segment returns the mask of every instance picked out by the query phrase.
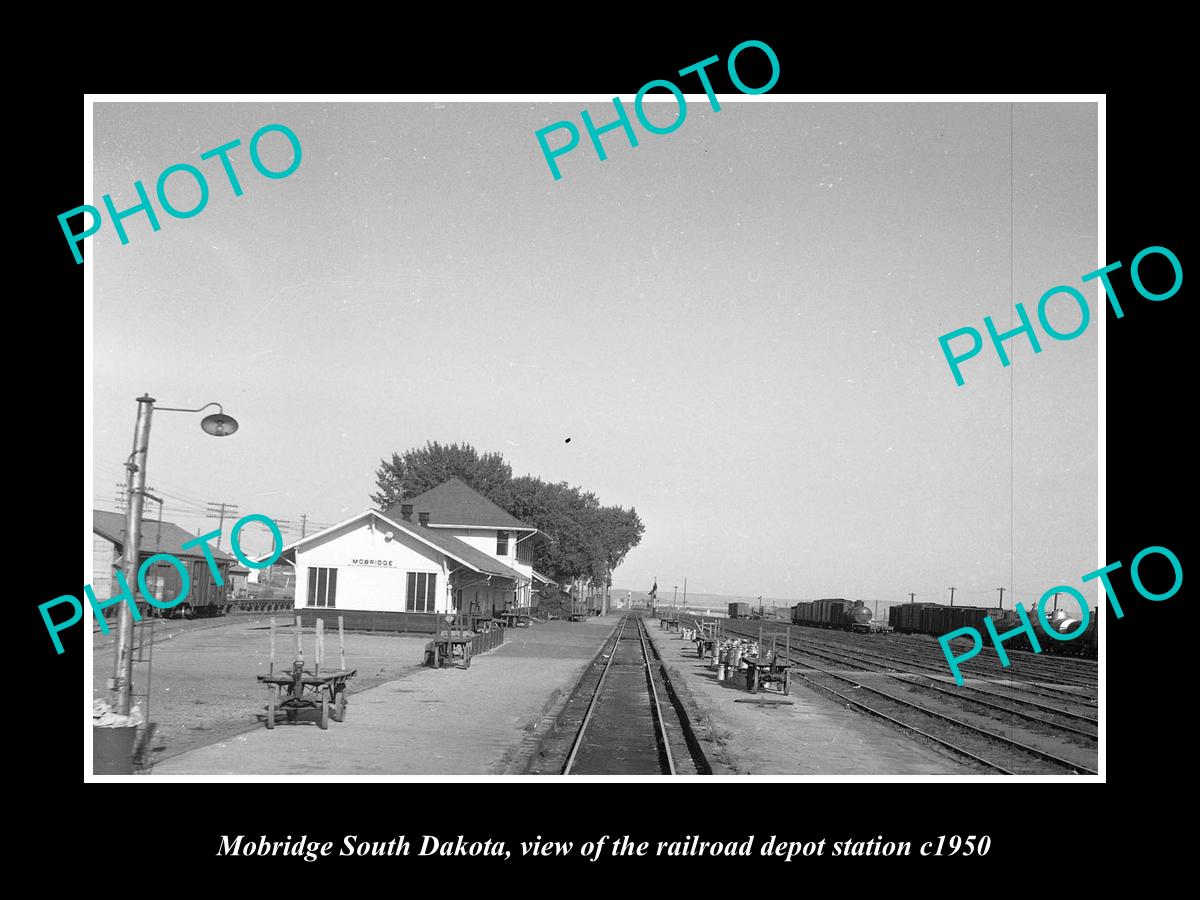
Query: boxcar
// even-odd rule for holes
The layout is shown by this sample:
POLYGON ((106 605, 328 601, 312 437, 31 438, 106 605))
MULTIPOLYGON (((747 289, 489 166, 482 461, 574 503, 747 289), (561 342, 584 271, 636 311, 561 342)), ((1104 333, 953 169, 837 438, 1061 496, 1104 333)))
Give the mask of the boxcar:
MULTIPOLYGON (((165 609, 146 603, 139 598, 139 609, 143 616, 171 618, 182 617, 218 616, 227 614, 234 604, 231 594, 229 575, 230 561, 217 559, 216 563, 222 574, 223 585, 217 586, 205 559, 184 559, 180 560, 188 569, 189 589, 184 601, 175 606, 165 609)), ((147 569, 145 579, 150 593, 160 602, 169 601, 179 596, 182 590, 182 583, 179 570, 172 564, 165 562, 157 562, 147 569)), ((153 554, 149 551, 142 551, 143 562, 153 554)))
POLYGON ((795 624, 812 624, 814 602, 809 601, 796 603, 792 609, 792 622, 795 624))
POLYGON ((728 606, 728 617, 732 619, 743 618, 750 618, 750 604, 746 602, 731 602, 728 606))
POLYGON ((927 608, 938 604, 923 602, 921 603, 912 603, 894 606, 889 609, 889 624, 897 631, 903 633, 919 633, 921 629, 922 613, 927 608))

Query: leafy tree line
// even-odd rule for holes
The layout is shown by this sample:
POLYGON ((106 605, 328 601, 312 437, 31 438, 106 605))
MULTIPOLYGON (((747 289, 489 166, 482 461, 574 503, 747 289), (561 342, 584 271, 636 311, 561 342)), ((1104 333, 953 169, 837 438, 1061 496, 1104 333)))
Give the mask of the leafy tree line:
POLYGON ((611 586, 611 574, 640 541, 645 529, 635 509, 601 505, 596 495, 564 482, 551 483, 531 475, 513 477, 511 466, 496 452, 480 454, 470 445, 427 443, 425 447, 392 454, 391 461, 383 460, 376 474, 377 491, 370 498, 378 507, 385 508, 434 488, 454 475, 509 513, 547 534, 551 540, 535 542, 532 565, 564 586, 579 577, 599 586, 611 586))

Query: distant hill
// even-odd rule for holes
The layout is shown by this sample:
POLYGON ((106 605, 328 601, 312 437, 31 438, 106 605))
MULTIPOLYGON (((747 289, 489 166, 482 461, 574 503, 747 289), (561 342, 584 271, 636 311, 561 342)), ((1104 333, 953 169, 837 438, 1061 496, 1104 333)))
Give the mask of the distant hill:
MULTIPOLYGON (((729 602, 747 602, 757 609, 760 602, 757 595, 751 596, 694 593, 689 591, 687 595, 687 608, 694 610, 706 610, 727 612, 729 602)), ((648 591, 612 587, 610 591, 610 597, 624 601, 629 594, 635 603, 648 603, 648 591)), ((798 601, 786 599, 763 597, 761 603, 768 613, 774 608, 782 614, 785 609, 789 609, 798 601)), ((665 591, 660 587, 657 600, 658 607, 671 606, 673 593, 669 588, 665 591)), ((684 607, 684 597, 681 590, 676 601, 678 609, 684 607)))

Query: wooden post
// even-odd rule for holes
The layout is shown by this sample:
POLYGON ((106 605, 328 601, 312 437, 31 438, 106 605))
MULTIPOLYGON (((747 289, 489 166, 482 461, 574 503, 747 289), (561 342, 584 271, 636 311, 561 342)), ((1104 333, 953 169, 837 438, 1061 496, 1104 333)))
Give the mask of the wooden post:
POLYGON ((271 617, 269 621, 270 648, 269 675, 273 675, 274 671, 276 647, 275 639, 276 635, 275 631, 276 625, 275 617, 271 617))
POLYGON ((295 651, 294 658, 303 662, 303 651, 301 635, 302 617, 298 614, 295 618, 294 647, 295 651))
POLYGON ((343 617, 339 615, 338 620, 339 646, 339 671, 345 671, 346 667, 344 649, 344 636, 343 617))
POLYGON ((319 675, 321 666, 324 659, 324 638, 323 617, 317 617, 315 624, 315 662, 314 675, 319 675))

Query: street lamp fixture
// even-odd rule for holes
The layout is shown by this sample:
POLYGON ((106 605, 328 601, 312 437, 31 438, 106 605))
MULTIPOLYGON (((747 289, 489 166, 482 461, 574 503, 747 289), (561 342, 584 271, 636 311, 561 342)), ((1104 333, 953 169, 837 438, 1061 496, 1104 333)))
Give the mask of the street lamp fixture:
MULTIPOLYGON (((146 464, 151 418, 156 400, 147 394, 137 398, 138 411, 132 452, 125 465, 127 469, 127 501, 125 536, 122 565, 126 583, 135 599, 138 589, 137 577, 140 564, 141 527, 146 489, 146 464)), ((118 607, 118 649, 115 661, 114 685, 117 696, 117 712, 123 715, 130 714, 132 692, 133 638, 131 610, 128 603, 120 603, 118 607)), ((220 404, 212 402, 195 409, 158 407, 161 411, 199 412, 215 405, 219 412, 206 416, 201 422, 201 427, 208 434, 219 437, 231 435, 238 430, 238 421, 224 413, 220 404)))

